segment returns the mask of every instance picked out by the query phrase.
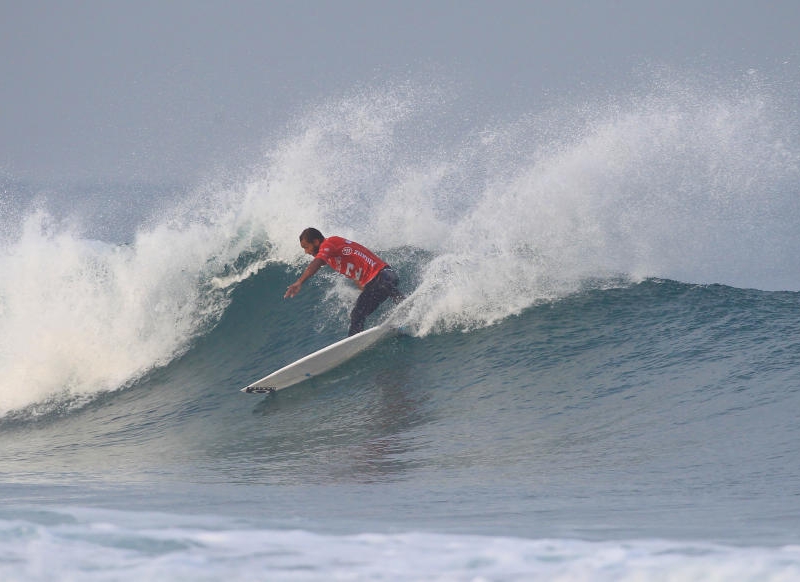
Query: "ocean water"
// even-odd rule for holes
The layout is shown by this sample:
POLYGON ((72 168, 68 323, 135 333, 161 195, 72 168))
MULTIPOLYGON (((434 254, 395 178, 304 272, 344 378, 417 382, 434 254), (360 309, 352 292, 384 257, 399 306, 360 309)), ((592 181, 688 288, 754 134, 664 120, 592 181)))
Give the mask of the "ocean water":
POLYGON ((776 87, 750 74, 723 84, 660 76, 627 91, 479 124, 459 118, 451 96, 441 87, 413 83, 365 88, 307 107, 270 140, 261 165, 190 188, 132 184, 47 189, 6 178, 0 210, 0 580, 368 580, 792 580, 800 578, 800 231, 800 155, 796 115, 776 87), (270 396, 241 394, 240 387, 344 335, 355 291, 344 278, 322 272, 292 301, 281 296, 306 263, 296 237, 309 224, 368 244, 395 265, 409 299, 397 312, 404 331, 324 375, 270 396))

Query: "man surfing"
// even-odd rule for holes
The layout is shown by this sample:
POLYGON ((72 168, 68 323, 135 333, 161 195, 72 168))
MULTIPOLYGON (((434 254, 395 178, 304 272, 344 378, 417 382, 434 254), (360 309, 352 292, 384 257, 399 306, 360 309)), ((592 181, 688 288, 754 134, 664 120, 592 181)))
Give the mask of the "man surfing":
POLYGON ((391 267, 366 247, 355 242, 336 236, 325 238, 317 228, 307 228, 300 235, 300 244, 304 251, 314 258, 297 281, 287 288, 284 298, 291 298, 298 294, 304 282, 314 275, 321 267, 327 264, 336 271, 353 280, 362 290, 350 315, 351 322, 348 337, 363 331, 366 318, 376 310, 389 297, 397 304, 405 298, 397 287, 399 278, 391 267))

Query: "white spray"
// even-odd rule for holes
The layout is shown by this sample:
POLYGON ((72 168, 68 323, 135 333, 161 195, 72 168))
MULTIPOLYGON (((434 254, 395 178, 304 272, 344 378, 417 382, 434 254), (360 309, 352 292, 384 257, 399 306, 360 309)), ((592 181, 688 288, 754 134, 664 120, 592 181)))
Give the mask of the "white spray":
MULTIPOLYGON (((528 114, 511 121, 465 125, 442 88, 408 85, 365 89, 318 105, 296 118, 269 147, 263 163, 247 178, 223 187, 211 183, 140 228, 129 245, 93 242, 40 210, 31 212, 0 251, 0 414, 36 403, 63 401, 118 388, 176 357, 222 313, 227 290, 271 261, 299 268, 305 261, 296 237, 307 225, 360 241, 414 272, 419 285, 402 317, 419 334, 456 327, 467 329, 492 324, 535 304, 575 291, 589 279, 664 277, 690 282, 787 289, 800 289, 798 234, 800 158, 795 117, 776 91, 765 89, 754 74, 724 87, 660 79, 625 95, 528 114), (231 270, 241 253, 253 253, 251 262, 231 270)), ((350 301, 345 282, 338 280, 331 301, 350 301)))

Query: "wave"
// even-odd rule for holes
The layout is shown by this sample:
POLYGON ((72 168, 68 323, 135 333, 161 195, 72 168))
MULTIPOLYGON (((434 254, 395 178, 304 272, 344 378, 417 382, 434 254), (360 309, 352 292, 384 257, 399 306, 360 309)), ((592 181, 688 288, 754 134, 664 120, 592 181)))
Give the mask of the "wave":
MULTIPOLYGON (((0 266, 0 415, 39 403, 46 407, 127 386, 149 371, 176 359, 221 319, 235 289, 255 273, 273 264, 292 274, 305 263, 296 236, 306 226, 353 238, 381 252, 401 270, 414 292, 403 322, 418 335, 484 328, 543 302, 559 299, 591 286, 609 287, 659 277, 694 283, 717 283, 765 289, 800 289, 797 265, 800 157, 797 122, 779 87, 752 74, 723 83, 659 74, 624 92, 533 112, 515 119, 468 123, 452 109, 456 100, 440 86, 409 83, 365 88, 318 103, 299 113, 266 148, 264 160, 245 177, 209 183, 167 206, 154 202, 151 215, 130 229, 130 241, 99 242, 64 209, 57 213, 42 207, 15 214, 20 220, 4 220, 0 266)), ((324 304, 341 317, 352 301, 353 291, 341 279, 331 278, 324 304)))
POLYGON ((768 547, 743 547, 695 541, 639 540, 596 542, 567 539, 535 539, 417 532, 338 535, 294 529, 269 529, 220 517, 191 517, 158 513, 141 514, 76 508, 57 508, 0 517, 6 558, 0 566, 0 573, 12 579, 48 579, 38 560, 31 560, 31 544, 48 557, 48 566, 71 578, 93 578, 98 570, 119 580, 138 580, 143 578, 252 580, 255 572, 272 579, 328 580, 332 577, 393 580, 472 580, 476 579, 609 581, 634 579, 735 581, 792 579, 800 575, 800 549, 796 546, 768 547))

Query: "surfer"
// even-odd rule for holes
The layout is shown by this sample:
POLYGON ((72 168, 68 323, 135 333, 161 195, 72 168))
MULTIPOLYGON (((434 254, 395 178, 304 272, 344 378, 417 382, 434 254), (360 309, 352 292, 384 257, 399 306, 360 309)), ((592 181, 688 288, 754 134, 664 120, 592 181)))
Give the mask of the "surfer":
POLYGON ((405 298, 397 288, 398 276, 390 266, 371 251, 362 245, 338 236, 325 237, 315 228, 307 228, 300 235, 300 244, 306 253, 314 258, 297 281, 287 288, 284 298, 294 297, 300 290, 304 282, 314 275, 325 264, 354 281, 362 291, 350 315, 351 322, 348 337, 363 331, 366 318, 376 310, 387 298, 391 298, 397 304, 405 298))

